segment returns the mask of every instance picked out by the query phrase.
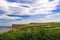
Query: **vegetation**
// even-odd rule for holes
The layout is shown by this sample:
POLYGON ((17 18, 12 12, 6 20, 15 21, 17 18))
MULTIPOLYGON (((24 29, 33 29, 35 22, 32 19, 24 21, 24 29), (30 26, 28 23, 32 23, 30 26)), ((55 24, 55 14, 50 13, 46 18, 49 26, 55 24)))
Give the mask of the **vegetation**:
MULTIPOLYGON (((23 26, 25 27, 20 27, 16 29, 14 29, 6 33, 0 34, 0 40, 60 40, 60 27, 57 27, 58 26, 54 27, 45 27, 47 26, 43 27, 41 26, 37 27, 33 26, 29 27, 27 27, 23 26)), ((60 26, 60 24, 58 25, 60 26)))

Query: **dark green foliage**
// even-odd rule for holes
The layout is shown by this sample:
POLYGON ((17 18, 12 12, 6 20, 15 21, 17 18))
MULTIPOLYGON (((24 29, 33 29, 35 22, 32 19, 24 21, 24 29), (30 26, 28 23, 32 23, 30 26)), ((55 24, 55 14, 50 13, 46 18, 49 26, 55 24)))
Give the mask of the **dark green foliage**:
POLYGON ((0 40, 60 40, 60 29, 51 29, 51 28, 49 29, 49 28, 31 27, 31 28, 25 28, 25 27, 20 30, 20 29, 18 29, 16 31, 9 31, 9 32, 3 34, 0 34, 0 40), (23 29, 25 29, 23 30, 23 29), (25 30, 25 31, 24 31, 25 30))

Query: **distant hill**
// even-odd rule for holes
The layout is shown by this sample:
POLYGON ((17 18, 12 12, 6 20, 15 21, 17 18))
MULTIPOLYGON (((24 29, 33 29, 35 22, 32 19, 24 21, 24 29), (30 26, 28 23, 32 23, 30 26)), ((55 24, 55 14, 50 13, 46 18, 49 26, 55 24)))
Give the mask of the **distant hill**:
POLYGON ((12 24, 12 28, 16 28, 23 27, 60 27, 60 22, 50 22, 48 23, 36 23, 24 24, 12 24))

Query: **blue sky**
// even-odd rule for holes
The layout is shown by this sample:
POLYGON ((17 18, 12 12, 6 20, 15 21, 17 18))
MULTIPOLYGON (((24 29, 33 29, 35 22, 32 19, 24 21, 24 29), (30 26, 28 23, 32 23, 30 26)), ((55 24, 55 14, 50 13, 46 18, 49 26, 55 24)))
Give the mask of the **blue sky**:
POLYGON ((4 25, 5 26, 11 26, 13 24, 22 24, 34 22, 40 23, 38 22, 60 22, 60 0, 0 0, 0 26, 4 25))

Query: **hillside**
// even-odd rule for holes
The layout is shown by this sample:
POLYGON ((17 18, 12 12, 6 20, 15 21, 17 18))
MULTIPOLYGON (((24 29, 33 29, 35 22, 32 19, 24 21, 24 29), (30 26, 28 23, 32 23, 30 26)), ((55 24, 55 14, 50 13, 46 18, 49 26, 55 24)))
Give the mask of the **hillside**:
POLYGON ((60 27, 60 22, 51 22, 49 23, 36 23, 24 24, 12 24, 12 28, 16 28, 23 27, 60 27))
POLYGON ((5 33, 1 34, 0 35, 0 40, 60 40, 60 23, 32 23, 28 24, 13 24, 12 28, 13 26, 13 29, 5 33), (37 26, 36 27, 36 25, 37 25, 37 26), (48 27, 49 26, 51 27, 48 27))

